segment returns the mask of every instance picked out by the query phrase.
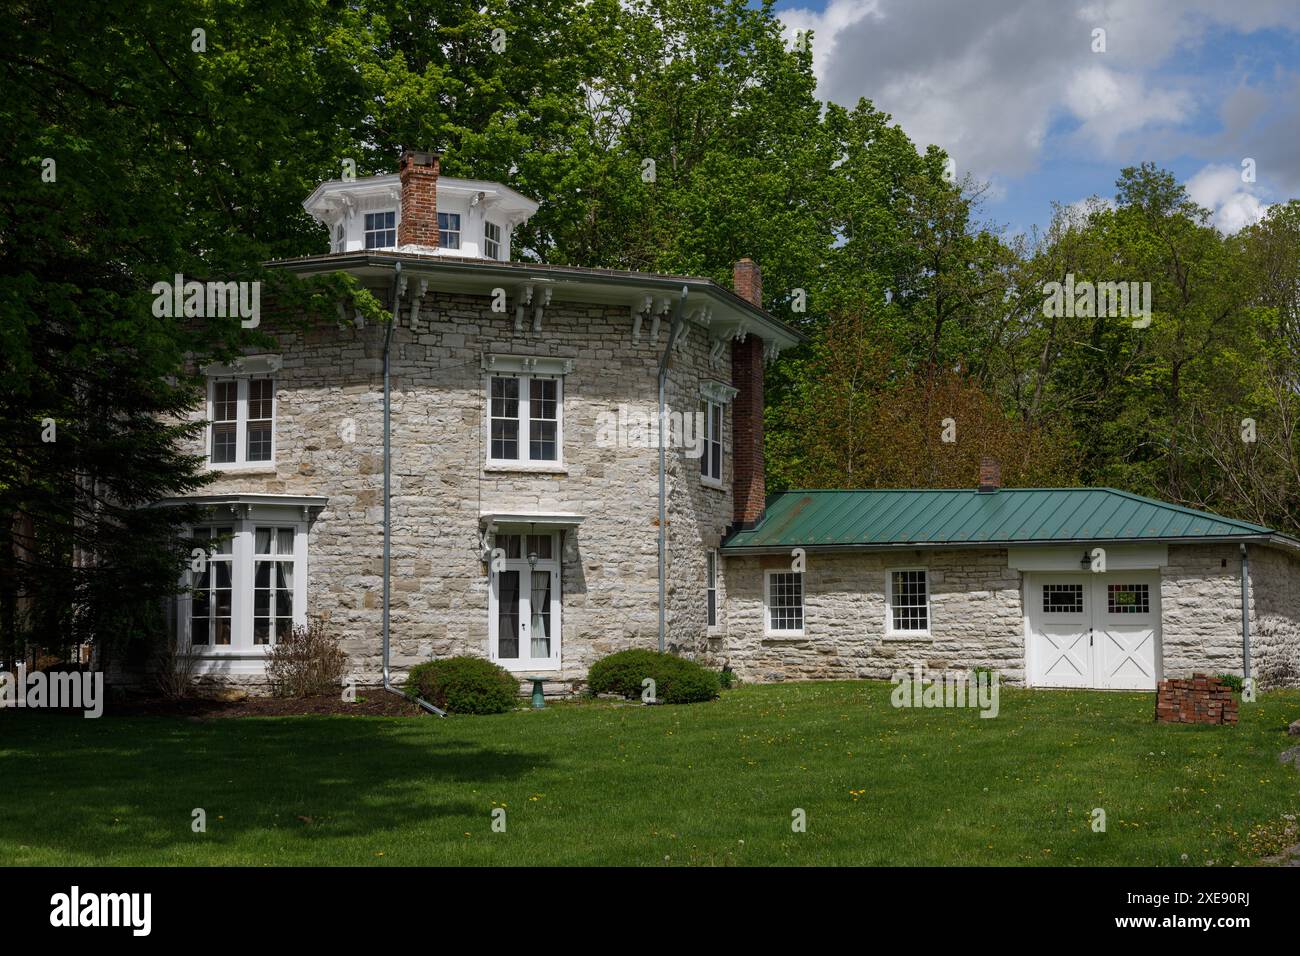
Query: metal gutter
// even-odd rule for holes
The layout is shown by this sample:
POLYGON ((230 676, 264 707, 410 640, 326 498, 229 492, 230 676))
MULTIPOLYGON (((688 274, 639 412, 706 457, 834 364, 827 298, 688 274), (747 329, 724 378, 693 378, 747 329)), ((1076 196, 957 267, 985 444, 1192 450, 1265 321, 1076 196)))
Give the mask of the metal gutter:
POLYGON ((852 552, 975 548, 992 549, 1030 547, 1058 547, 1115 544, 1189 544, 1250 542, 1278 546, 1274 535, 1251 534, 1242 535, 1203 537, 1096 538, 1035 540, 975 540, 924 542, 852 543, 820 545, 797 542, 757 545, 729 545, 724 542, 719 550, 735 555, 788 554, 791 548, 799 547, 808 552, 852 552))
POLYGON ((683 284, 670 325, 664 350, 658 370, 658 651, 664 653, 666 646, 666 547, 667 543, 666 520, 666 447, 665 443, 666 421, 666 382, 672 351, 683 320, 684 306, 690 290, 683 284))
POLYGON ((594 269, 540 263, 492 261, 458 257, 371 252, 332 254, 270 261, 263 264, 269 268, 280 268, 297 273, 315 273, 364 268, 386 269, 396 263, 405 263, 408 274, 427 273, 431 278, 437 274, 508 277, 516 281, 528 277, 611 284, 637 289, 651 288, 676 291, 686 286, 714 296, 731 306, 745 312, 788 339, 787 348, 808 341, 807 336, 711 279, 699 277, 594 269))
POLYGON ((445 718, 446 713, 423 699, 407 693, 392 684, 390 670, 391 515, 391 427, 390 354, 392 333, 399 319, 400 311, 402 267, 400 261, 394 263, 393 314, 385 334, 383 353, 383 557, 382 580, 383 599, 382 620, 382 667, 383 689, 417 704, 429 712, 445 718))

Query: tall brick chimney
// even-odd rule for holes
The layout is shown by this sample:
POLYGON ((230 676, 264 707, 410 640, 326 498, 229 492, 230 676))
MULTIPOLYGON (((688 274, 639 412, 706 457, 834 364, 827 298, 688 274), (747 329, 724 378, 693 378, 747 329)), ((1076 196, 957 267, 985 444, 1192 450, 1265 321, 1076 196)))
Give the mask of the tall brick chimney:
MULTIPOLYGON (((741 342, 732 342, 732 385, 738 390, 732 404, 734 470, 733 485, 733 520, 741 528, 751 528, 762 518, 765 507, 765 478, 763 417, 764 399, 763 340, 752 332, 741 342)), ((762 309, 762 278, 759 266, 747 257, 734 264, 733 285, 735 293, 757 307, 762 309)))
POLYGON ((397 243, 399 247, 414 245, 435 249, 440 245, 437 213, 436 188, 440 170, 440 152, 405 150, 401 156, 399 167, 401 212, 397 228, 397 243))
POLYGON ((982 493, 996 492, 1000 487, 1001 482, 999 461, 988 456, 980 459, 979 483, 978 491, 982 493))

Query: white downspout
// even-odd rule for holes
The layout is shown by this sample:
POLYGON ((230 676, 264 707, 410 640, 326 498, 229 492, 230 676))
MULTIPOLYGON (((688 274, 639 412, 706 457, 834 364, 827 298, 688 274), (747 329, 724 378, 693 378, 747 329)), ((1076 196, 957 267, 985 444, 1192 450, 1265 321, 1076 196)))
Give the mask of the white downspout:
POLYGON ((1249 619, 1249 591, 1250 587, 1248 550, 1246 543, 1240 543, 1241 563, 1241 602, 1242 610, 1241 625, 1243 656, 1243 680, 1249 679, 1251 674, 1250 634, 1249 619))

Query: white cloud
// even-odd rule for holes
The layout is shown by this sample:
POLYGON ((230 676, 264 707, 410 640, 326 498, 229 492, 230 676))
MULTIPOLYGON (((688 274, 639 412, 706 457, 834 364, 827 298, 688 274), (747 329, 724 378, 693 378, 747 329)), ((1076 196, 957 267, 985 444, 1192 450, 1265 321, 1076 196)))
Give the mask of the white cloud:
POLYGON ((1244 183, 1241 178, 1241 170, 1228 165, 1212 164, 1203 168, 1188 180, 1186 188, 1191 199, 1199 205, 1211 210, 1215 226, 1225 233, 1232 234, 1247 226, 1260 221, 1269 209, 1252 191, 1253 184, 1244 183))
POLYGON ((850 106, 865 96, 896 119, 920 147, 935 142, 949 151, 962 174, 972 172, 978 179, 1022 175, 1035 169, 1054 124, 1063 119, 1078 126, 1071 144, 1088 158, 1120 163, 1163 156, 1146 155, 1155 134, 1169 131, 1198 114, 1195 78, 1160 75, 1161 66, 1177 67, 1177 54, 1209 41, 1216 29, 1243 32, 1266 28, 1293 28, 1294 0, 1104 0, 1106 2, 1022 0, 828 0, 825 10, 789 9, 778 14, 790 31, 814 29, 814 67, 821 97, 850 106), (1092 30, 1106 29, 1106 53, 1092 53, 1092 30))

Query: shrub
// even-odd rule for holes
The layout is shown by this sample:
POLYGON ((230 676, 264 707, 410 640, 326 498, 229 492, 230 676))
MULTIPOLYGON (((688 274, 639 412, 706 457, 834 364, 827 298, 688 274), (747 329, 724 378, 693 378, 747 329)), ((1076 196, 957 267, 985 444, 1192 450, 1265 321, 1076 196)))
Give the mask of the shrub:
POLYGON ((739 684, 739 680, 730 666, 724 666, 719 675, 719 680, 721 689, 728 690, 739 684))
POLYGON ((593 664, 588 675, 588 687, 592 694, 614 694, 629 699, 640 699, 644 690, 642 682, 648 678, 654 681, 656 701, 666 703, 687 703, 711 700, 717 697, 721 688, 720 676, 692 661, 669 654, 633 649, 609 655, 593 664))
POLYGON ((490 714, 507 712, 514 707, 519 696, 520 681, 503 668, 485 659, 467 656, 459 656, 422 663, 411 669, 406 684, 407 691, 450 713, 463 714, 490 714))
POLYGON ((156 660, 155 679, 159 691, 166 699, 177 700, 192 696, 194 688, 194 679, 201 656, 189 647, 183 647, 176 639, 165 639, 158 648, 156 660))
POLYGON ((288 637, 272 645, 267 660, 267 673, 273 696, 299 698, 335 692, 340 686, 347 664, 347 657, 340 647, 338 639, 326 631, 324 622, 313 618, 306 627, 294 627, 288 637))
POLYGON ((1244 679, 1240 676, 1232 674, 1220 674, 1215 678, 1221 683, 1227 685, 1235 693, 1241 693, 1244 679))

